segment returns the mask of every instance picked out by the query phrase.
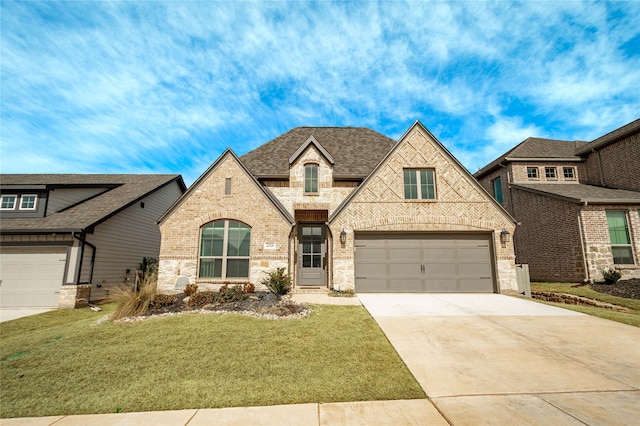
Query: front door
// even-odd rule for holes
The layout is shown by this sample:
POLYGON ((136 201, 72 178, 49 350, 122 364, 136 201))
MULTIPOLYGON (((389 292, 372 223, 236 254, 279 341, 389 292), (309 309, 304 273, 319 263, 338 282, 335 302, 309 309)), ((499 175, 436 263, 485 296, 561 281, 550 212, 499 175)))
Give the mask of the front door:
POLYGON ((303 286, 308 285, 319 286, 324 286, 326 281, 325 262, 325 255, 326 247, 324 225, 300 225, 298 251, 298 275, 297 284, 303 286))

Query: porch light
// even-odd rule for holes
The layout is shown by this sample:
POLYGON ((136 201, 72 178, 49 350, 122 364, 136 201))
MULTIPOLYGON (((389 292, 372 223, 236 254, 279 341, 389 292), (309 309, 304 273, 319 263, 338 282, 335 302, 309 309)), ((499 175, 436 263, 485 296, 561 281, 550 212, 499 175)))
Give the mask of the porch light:
POLYGON ((500 234, 500 241, 503 243, 508 243, 510 240, 510 234, 507 230, 503 229, 502 230, 500 234))
POLYGON ((343 229, 340 234, 340 241, 343 246, 346 242, 347 234, 345 230, 343 229))

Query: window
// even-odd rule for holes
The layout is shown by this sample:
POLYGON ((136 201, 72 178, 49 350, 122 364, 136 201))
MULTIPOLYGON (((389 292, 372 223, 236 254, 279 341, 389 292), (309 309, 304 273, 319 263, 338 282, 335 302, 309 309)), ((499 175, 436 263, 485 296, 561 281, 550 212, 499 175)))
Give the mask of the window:
POLYGON ((34 210, 36 209, 36 205, 37 195, 31 194, 27 195, 21 195, 20 209, 23 210, 34 210))
POLYGON ((5 210, 13 210, 15 207, 17 195, 2 195, 1 198, 0 205, 0 209, 5 210))
POLYGON ((625 211, 607 211, 606 213, 612 249, 614 264, 634 264, 630 238, 629 235, 625 211))
POLYGON ((231 195, 231 185, 232 181, 231 178, 226 178, 225 180, 225 184, 224 195, 231 195))
POLYGON ((527 177, 530 179, 537 179, 538 177, 538 168, 536 167, 527 167, 527 177))
POLYGON ((434 169, 404 169, 404 185, 405 199, 435 199, 435 188, 434 169))
POLYGON ((564 167, 563 170, 564 178, 567 179, 575 179, 575 169, 572 167, 564 167))
POLYGON ((318 165, 314 164, 305 165, 305 193, 318 193, 318 165))
POLYGON ((501 205, 503 202, 502 185, 501 181, 501 177, 498 177, 492 181, 494 199, 495 198, 501 205))
POLYGON ((548 179, 556 179, 557 177, 556 172, 556 168, 554 167, 545 167, 545 177, 548 179))
POLYGON ((202 227, 201 232, 199 278, 249 278, 249 261, 251 228, 241 222, 232 220, 217 220, 202 227))

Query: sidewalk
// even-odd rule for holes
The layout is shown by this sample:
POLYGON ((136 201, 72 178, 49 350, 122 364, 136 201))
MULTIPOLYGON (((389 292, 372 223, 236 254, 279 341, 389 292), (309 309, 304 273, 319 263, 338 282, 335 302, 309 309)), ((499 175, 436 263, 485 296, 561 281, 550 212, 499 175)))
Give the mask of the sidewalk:
POLYGON ((242 426, 248 425, 281 426, 289 425, 302 426, 360 425, 449 425, 428 400, 421 400, 405 400, 316 404, 316 403, 259 407, 246 407, 129 413, 58 416, 35 418, 5 419, 0 420, 2 426, 81 426, 90 425, 95 426, 128 425, 181 426, 233 425, 242 426))

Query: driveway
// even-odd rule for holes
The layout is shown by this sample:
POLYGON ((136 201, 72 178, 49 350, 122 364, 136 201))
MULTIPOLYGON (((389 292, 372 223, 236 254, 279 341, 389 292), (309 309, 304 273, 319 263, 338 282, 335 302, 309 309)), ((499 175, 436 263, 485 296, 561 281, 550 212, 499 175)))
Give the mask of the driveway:
POLYGON ((29 316, 35 315, 53 310, 55 308, 17 308, 13 309, 9 308, 0 308, 0 322, 3 322, 24 317, 29 316))
POLYGON ((441 414, 453 425, 500 424, 552 424, 556 425, 589 424, 637 424, 640 416, 640 329, 630 326, 514 297, 494 294, 359 294, 359 299, 375 319, 441 414))

